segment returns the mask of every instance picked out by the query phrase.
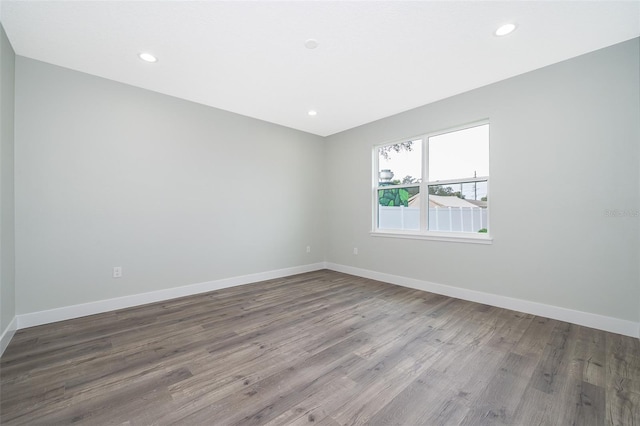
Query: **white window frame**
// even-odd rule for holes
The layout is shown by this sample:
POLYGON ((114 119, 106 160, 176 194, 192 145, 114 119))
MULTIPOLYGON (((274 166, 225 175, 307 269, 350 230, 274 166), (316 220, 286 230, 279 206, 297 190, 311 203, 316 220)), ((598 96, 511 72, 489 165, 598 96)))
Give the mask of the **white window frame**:
POLYGON ((450 128, 444 130, 375 145, 372 152, 373 159, 372 176, 372 224, 370 235, 377 237, 403 238, 481 244, 492 244, 493 240, 490 233, 490 216, 491 212, 490 203, 490 181, 489 176, 485 176, 470 178, 464 178, 430 182, 426 180, 428 176, 429 154, 429 138, 449 133, 468 129, 484 125, 489 125, 489 135, 491 131, 489 120, 482 120, 464 125, 450 128), (392 185, 383 186, 388 189, 405 188, 419 186, 420 194, 427 194, 420 197, 420 226, 419 230, 378 229, 379 200, 378 191, 381 187, 379 183, 379 148, 408 141, 419 141, 422 145, 422 155, 421 164, 422 178, 420 183, 392 185), (456 232, 428 231, 428 186, 454 184, 487 181, 487 233, 456 232))

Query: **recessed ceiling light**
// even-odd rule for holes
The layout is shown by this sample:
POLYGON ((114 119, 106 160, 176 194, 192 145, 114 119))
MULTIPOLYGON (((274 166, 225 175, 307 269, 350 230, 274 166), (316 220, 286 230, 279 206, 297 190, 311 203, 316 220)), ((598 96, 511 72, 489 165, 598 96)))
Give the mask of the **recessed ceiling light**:
POLYGON ((508 23, 501 26, 495 31, 495 35, 498 36, 503 36, 507 35, 511 33, 516 29, 516 25, 512 23, 508 23))
POLYGON ((313 110, 309 110, 308 113, 309 116, 315 116, 317 115, 317 111, 313 110))
POLYGON ((150 63, 157 62, 157 58, 153 55, 149 53, 143 52, 138 55, 143 61, 150 62, 150 63))
POLYGON ((304 46, 308 49, 314 49, 318 47, 318 43, 317 40, 313 39, 309 39, 304 42, 304 46))

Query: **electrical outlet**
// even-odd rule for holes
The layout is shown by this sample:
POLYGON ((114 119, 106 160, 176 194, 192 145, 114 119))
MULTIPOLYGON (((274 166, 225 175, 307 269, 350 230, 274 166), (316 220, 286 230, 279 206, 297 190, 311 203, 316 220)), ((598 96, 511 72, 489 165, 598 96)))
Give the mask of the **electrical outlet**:
POLYGON ((306 248, 306 252, 309 253, 311 252, 311 246, 307 246, 306 248))
POLYGON ((122 277, 122 267, 113 267, 113 278, 118 278, 122 277))
POLYGON ((358 249, 357 247, 353 249, 353 253, 354 255, 358 255, 358 249))

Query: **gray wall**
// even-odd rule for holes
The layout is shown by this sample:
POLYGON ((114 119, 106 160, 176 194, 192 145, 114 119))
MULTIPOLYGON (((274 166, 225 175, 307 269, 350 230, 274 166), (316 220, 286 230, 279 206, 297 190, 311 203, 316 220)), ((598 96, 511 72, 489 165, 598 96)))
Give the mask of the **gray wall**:
POLYGON ((320 137, 17 56, 16 65, 16 238, 17 314, 22 314, 99 300, 324 261, 324 141, 320 137), (122 266, 124 277, 112 279, 112 266, 122 266))
POLYGON ((603 315, 633 321, 640 320, 639 218, 634 215, 640 207, 639 151, 640 125, 639 39, 630 41, 350 130, 327 138, 327 173, 329 177, 328 220, 329 237, 327 255, 329 262, 603 315), (369 235, 371 220, 371 151, 373 145, 463 124, 486 118, 490 119, 491 229, 494 245, 480 245, 373 237, 369 235), (606 211, 615 209, 632 214, 626 217, 608 217, 606 211), (353 255, 353 247, 359 247, 359 255, 353 255))
POLYGON ((15 54, 1 25, 0 26, 0 335, 3 334, 15 316, 15 289, 14 248, 14 74, 15 54))
MULTIPOLYGON (((16 61, 16 313, 20 314, 322 261, 351 266, 634 321, 640 320, 639 217, 608 217, 606 211, 634 212, 640 208, 639 144, 640 136, 640 45, 637 39, 322 139, 318 137, 17 56, 16 61), (369 235, 371 218, 371 148, 377 144, 487 118, 491 121, 491 226, 493 246, 373 237, 369 235), (124 278, 111 279, 111 267, 123 266, 124 278)), ((3 285, 2 300, 14 287, 3 285)))

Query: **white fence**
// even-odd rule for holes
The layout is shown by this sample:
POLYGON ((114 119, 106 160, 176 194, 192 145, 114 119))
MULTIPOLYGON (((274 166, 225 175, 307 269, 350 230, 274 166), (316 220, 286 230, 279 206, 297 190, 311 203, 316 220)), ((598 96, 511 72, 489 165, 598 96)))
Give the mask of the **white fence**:
MULTIPOLYGON (((477 232, 481 229, 487 227, 487 209, 476 207, 431 207, 428 214, 429 222, 429 230, 434 231, 463 232, 477 232)), ((415 207, 393 206, 394 207, 383 206, 379 206, 378 225, 379 229, 416 230, 420 230, 420 209, 415 207)))

